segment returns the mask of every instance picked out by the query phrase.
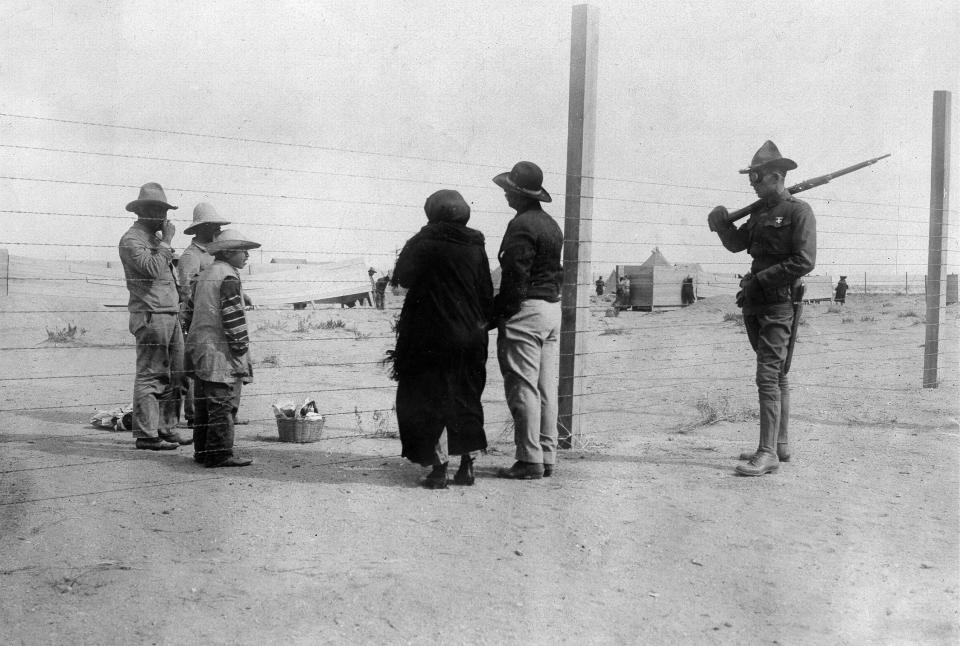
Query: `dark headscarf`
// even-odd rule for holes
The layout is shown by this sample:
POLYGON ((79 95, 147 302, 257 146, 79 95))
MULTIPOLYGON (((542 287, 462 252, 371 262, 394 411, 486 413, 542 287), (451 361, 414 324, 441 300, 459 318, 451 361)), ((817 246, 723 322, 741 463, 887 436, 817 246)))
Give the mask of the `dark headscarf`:
POLYGON ((444 189, 435 192, 428 197, 424 206, 425 213, 429 222, 449 222, 459 224, 466 224, 470 217, 470 207, 458 191, 444 189))

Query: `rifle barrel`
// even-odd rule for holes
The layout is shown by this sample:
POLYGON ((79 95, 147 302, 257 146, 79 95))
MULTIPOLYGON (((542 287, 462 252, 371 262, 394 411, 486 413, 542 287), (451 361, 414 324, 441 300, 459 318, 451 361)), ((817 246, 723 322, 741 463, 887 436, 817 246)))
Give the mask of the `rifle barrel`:
MULTIPOLYGON (((859 163, 825 175, 806 180, 792 186, 787 189, 790 194, 795 194, 827 183, 835 178, 861 169, 874 164, 879 161, 892 155, 888 153, 859 163)), ((759 208, 763 204, 763 200, 758 200, 748 205, 729 214, 728 222, 731 223, 749 215, 759 208)))

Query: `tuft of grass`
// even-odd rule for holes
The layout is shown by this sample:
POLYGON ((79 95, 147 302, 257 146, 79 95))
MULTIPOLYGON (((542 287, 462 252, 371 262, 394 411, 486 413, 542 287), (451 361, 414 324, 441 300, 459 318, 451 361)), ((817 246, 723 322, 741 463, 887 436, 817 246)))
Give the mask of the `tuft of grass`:
POLYGON ((908 311, 897 314, 899 318, 903 318, 914 317, 919 318, 918 314, 912 310, 908 311))
POLYGON ((328 319, 324 321, 315 321, 310 317, 298 319, 296 332, 301 333, 306 333, 315 330, 328 330, 341 329, 346 327, 346 323, 340 319, 328 319))
POLYGON ((883 309, 885 308, 892 307, 894 303, 890 302, 885 302, 881 304, 881 308, 883 309))
POLYGON ((835 305, 830 305, 827 310, 827 313, 840 313, 842 310, 841 306, 835 305))
POLYGON ((361 332, 358 328, 354 327, 352 328, 344 328, 348 331, 352 331, 354 335, 356 340, 362 340, 367 339, 371 337, 371 332, 361 332))
POLYGON ((286 324, 287 326, 287 321, 282 319, 271 319, 260 322, 256 327, 256 331, 274 330, 279 331, 287 331, 286 324))
POLYGON ((48 336, 47 341, 57 343, 64 343, 76 340, 88 333, 86 329, 70 323, 64 328, 56 328, 52 330, 45 328, 46 332, 48 336))
POLYGON ((260 367, 279 367, 281 364, 281 360, 278 354, 271 354, 264 356, 259 362, 260 367))
POLYGON ((606 327, 599 333, 602 335, 618 335, 629 334, 629 332, 626 328, 612 327, 606 327))
POLYGON ((693 423, 683 428, 680 432, 688 432, 700 427, 712 425, 722 421, 742 421, 750 419, 757 415, 752 408, 738 407, 725 394, 715 397, 701 396, 695 403, 699 418, 693 423))
POLYGON ((852 317, 845 317, 841 319, 841 323, 844 324, 852 323, 856 320, 852 317))
POLYGON ((865 315, 860 318, 861 323, 862 322, 874 322, 878 319, 876 317, 869 315, 865 315))
POLYGON ((393 316, 390 326, 391 333, 397 334, 399 322, 400 317, 399 314, 393 316))

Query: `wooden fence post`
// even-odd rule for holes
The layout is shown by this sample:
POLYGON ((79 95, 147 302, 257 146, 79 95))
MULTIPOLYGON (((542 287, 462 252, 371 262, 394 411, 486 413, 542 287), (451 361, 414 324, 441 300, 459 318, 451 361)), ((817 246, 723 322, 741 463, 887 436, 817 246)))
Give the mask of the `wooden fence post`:
POLYGON ((948 231, 950 126, 951 94, 947 91, 934 91, 933 107, 930 214, 926 292, 926 327, 922 384, 924 388, 935 388, 939 385, 938 372, 941 309, 946 299, 946 268, 944 261, 946 256, 948 231))
POLYGON ((589 322, 589 298, 591 282, 591 259, 596 119, 598 32, 599 14, 597 8, 589 5, 575 5, 572 12, 565 212, 564 237, 564 274, 562 292, 558 403, 559 446, 564 449, 573 447, 573 438, 581 435, 581 404, 589 322))

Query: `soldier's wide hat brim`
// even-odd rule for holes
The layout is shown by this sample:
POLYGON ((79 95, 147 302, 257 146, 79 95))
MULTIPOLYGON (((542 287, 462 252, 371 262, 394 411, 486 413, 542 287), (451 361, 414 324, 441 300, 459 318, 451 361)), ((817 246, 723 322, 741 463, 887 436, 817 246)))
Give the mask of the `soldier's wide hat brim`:
POLYGON ((510 172, 504 172, 494 177, 493 182, 505 190, 520 195, 543 202, 552 202, 552 198, 548 192, 541 187, 537 190, 526 189, 516 184, 510 177, 510 172))
POLYGON ((762 169, 791 171, 795 169, 799 166, 792 159, 786 158, 781 158, 779 159, 771 160, 756 164, 744 169, 737 171, 741 174, 747 174, 754 171, 762 169))
POLYGON ((137 213, 140 206, 157 205, 172 210, 176 210, 179 208, 161 200, 145 199, 140 199, 129 202, 124 209, 129 212, 137 213))

